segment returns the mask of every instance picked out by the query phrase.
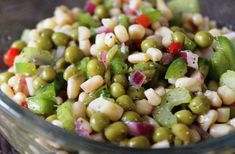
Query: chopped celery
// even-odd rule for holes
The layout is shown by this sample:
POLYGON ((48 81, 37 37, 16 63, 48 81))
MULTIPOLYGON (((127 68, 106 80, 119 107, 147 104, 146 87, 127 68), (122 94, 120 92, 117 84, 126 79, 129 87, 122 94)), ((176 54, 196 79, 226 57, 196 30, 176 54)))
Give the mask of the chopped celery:
POLYGON ((94 94, 96 95, 96 97, 104 96, 105 97, 111 97, 110 92, 107 86, 108 85, 106 85, 101 87, 97 90, 96 91, 94 94))
POLYGON ((220 78, 220 86, 221 86, 225 85, 235 91, 235 72, 233 71, 228 70, 228 71, 223 74, 220 78))
POLYGON ((141 11, 144 15, 145 13, 151 21, 153 23, 159 20, 161 16, 161 14, 159 10, 156 10, 152 8, 150 8, 146 6, 142 5, 141 7, 141 11))
POLYGON ((170 91, 163 96, 160 106, 158 106, 154 109, 153 114, 154 119, 162 125, 162 126, 170 128, 175 124, 177 123, 177 119, 176 116, 170 111, 176 106, 178 106, 184 104, 189 103, 191 99, 191 96, 188 90, 181 88, 175 88, 170 91))
POLYGON ((216 38, 217 44, 218 44, 217 47, 217 52, 223 52, 230 66, 229 68, 230 70, 234 70, 235 72, 235 49, 231 41, 227 38, 223 36, 220 36, 216 38))
POLYGON ((165 77, 165 79, 169 79, 172 78, 176 79, 184 76, 187 72, 187 65, 184 59, 183 58, 179 58, 177 59, 171 63, 167 70, 165 77))
POLYGON ((34 96, 36 97, 30 97, 26 99, 26 101, 28 104, 28 108, 34 113, 42 115, 48 115, 52 114, 55 110, 55 102, 51 99, 46 98, 38 96, 34 96))
POLYGON ((195 50, 197 45, 195 44, 197 43, 193 43, 195 42, 190 39, 186 37, 184 43, 184 48, 187 50, 194 51, 195 50))
POLYGON ((198 0, 170 0, 172 1, 168 2, 168 6, 174 14, 187 13, 200 13, 200 9, 199 2, 198 0))
POLYGON ((119 24, 120 24, 126 27, 127 29, 129 25, 129 20, 128 16, 127 16, 123 14, 121 14, 121 16, 120 14, 118 18, 119 20, 119 24))
POLYGON ((209 74, 212 79, 219 80, 220 76, 228 70, 230 69, 229 63, 225 56, 224 52, 220 52, 222 51, 218 52, 215 52, 212 56, 210 60, 210 70, 209 74))
POLYGON ((53 56, 49 51, 43 50, 37 48, 31 47, 28 47, 24 48, 20 55, 16 57, 14 62, 16 63, 14 64, 19 63, 34 63, 36 65, 53 65, 55 62, 55 60, 53 56))
POLYGON ((64 103, 57 108, 57 116, 58 120, 60 120, 62 122, 63 126, 66 130, 71 131, 71 132, 75 130, 75 119, 73 114, 72 105, 71 103, 67 102, 64 103))
POLYGON ((25 74, 32 75, 36 73, 36 65, 33 63, 16 63, 15 66, 16 73, 23 74, 25 74))
POLYGON ((56 95, 55 87, 53 83, 49 84, 48 84, 45 86, 36 90, 36 96, 38 96, 51 99, 55 97, 56 95))
POLYGON ((99 27, 101 25, 99 21, 94 20, 89 13, 79 13, 78 18, 80 24, 85 26, 94 27, 99 27))
POLYGON ((203 58, 199 58, 198 62, 199 68, 199 70, 203 75, 205 78, 208 74, 209 70, 209 61, 208 60, 203 58))

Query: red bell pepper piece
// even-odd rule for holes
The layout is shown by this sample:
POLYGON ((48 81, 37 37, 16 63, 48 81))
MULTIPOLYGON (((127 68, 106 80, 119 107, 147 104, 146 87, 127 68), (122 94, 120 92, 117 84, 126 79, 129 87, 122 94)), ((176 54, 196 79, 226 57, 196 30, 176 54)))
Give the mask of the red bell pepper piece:
POLYGON ((183 43, 177 42, 173 43, 172 43, 168 46, 167 50, 168 48, 168 52, 174 56, 178 56, 180 53, 183 47, 183 43))
POLYGON ((27 110, 28 108, 28 103, 26 102, 22 102, 21 105, 22 106, 26 108, 27 110))
POLYGON ((147 15, 143 14, 139 16, 135 19, 135 23, 140 24, 146 28, 151 25, 151 21, 147 15))
POLYGON ((20 53, 20 51, 18 49, 14 48, 10 48, 4 55, 4 59, 3 59, 5 64, 9 66, 9 67, 13 66, 16 55, 17 57, 20 53))

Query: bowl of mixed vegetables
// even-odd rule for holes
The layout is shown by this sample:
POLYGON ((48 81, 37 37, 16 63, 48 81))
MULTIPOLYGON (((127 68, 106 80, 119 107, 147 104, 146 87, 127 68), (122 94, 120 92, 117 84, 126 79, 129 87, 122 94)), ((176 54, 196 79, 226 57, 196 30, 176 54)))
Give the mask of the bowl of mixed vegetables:
POLYGON ((0 127, 1 132, 8 138, 12 138, 11 133, 6 133, 8 128, 13 133, 17 129, 25 131, 18 131, 28 142, 22 146, 16 135, 14 144, 22 154, 26 146, 33 153, 46 153, 50 151, 56 152, 77 151, 90 151, 94 153, 110 152, 123 153, 151 153, 163 151, 167 153, 181 152, 186 153, 199 153, 215 145, 214 150, 233 145, 222 142, 234 138, 235 121, 235 32, 228 28, 218 28, 216 22, 200 14, 199 2, 195 0, 172 0, 168 2, 161 0, 110 0, 106 1, 98 0, 88 0, 83 8, 76 7, 70 8, 62 5, 55 8, 54 15, 38 22, 35 28, 24 30, 20 39, 14 41, 3 55, 3 61, 9 68, 0 74, 1 105, 3 114, 1 120, 7 128, 0 127), (17 123, 9 124, 15 116, 18 117, 17 123), (197 151, 191 151, 193 147, 198 147, 197 151), (28 132, 31 139, 25 137, 28 132), (11 110, 8 114, 3 110, 11 110), (40 148, 35 147, 38 143, 40 148))

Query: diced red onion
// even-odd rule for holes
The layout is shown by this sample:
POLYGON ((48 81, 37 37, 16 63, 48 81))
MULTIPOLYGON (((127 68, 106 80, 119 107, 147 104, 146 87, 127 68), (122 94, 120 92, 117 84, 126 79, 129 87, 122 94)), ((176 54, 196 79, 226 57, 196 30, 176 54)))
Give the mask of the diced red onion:
POLYGON ((154 132, 155 126, 151 124, 144 122, 127 122, 126 124, 128 127, 129 131, 129 135, 134 136, 145 136, 150 138, 150 136, 151 138, 154 132))
POLYGON ((141 87, 144 82, 146 78, 145 74, 139 71, 134 71, 136 72, 131 73, 129 77, 129 81, 131 85, 137 87, 137 88, 141 87))
POLYGON ((84 127, 84 123, 87 121, 80 120, 78 120, 82 118, 79 118, 75 123, 75 130, 78 135, 85 137, 90 137, 90 131, 86 128, 84 127))
POLYGON ((211 137, 208 132, 204 131, 199 125, 193 125, 192 128, 196 130, 198 132, 202 139, 207 139, 211 137))
POLYGON ((166 65, 170 64, 172 62, 173 58, 173 56, 172 55, 168 53, 164 53, 161 60, 161 64, 166 65))
POLYGON ((112 30, 106 27, 102 26, 97 28, 95 29, 97 30, 95 30, 97 34, 105 33, 106 34, 112 32, 112 30))
POLYGON ((136 10, 133 10, 129 8, 128 8, 124 10, 124 14, 127 15, 136 15, 137 11, 136 13, 136 10))
POLYGON ((88 1, 85 6, 85 11, 89 12, 92 16, 93 15, 96 7, 96 4, 95 4, 90 1, 88 1))
POLYGON ((200 56, 198 57, 200 57, 210 60, 208 59, 212 59, 211 58, 214 53, 214 51, 212 47, 208 47, 210 48, 204 48, 199 51, 199 50, 194 53, 200 56))
POLYGON ((66 47, 64 46, 58 46, 55 54, 55 58, 57 59, 61 58, 64 54, 66 47))
POLYGON ((189 51, 181 51, 180 54, 180 56, 184 58, 188 66, 195 69, 198 69, 198 60, 199 56, 198 55, 193 53, 189 51))
POLYGON ((108 51, 102 51, 101 54, 101 61, 105 67, 106 69, 107 67, 106 58, 107 52, 108 51))

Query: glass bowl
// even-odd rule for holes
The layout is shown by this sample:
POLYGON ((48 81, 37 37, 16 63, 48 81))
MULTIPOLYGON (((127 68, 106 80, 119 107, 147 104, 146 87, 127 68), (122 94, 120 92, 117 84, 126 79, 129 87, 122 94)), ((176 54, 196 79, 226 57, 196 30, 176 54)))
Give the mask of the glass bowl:
MULTIPOLYGON (((72 133, 70 133, 45 121, 27 110, 19 106, 0 91, 0 133, 21 153, 36 154, 59 153, 72 153, 87 154, 92 153, 96 154, 101 153, 113 154, 117 153, 128 154, 155 154, 159 153, 170 154, 178 154, 215 153, 235 153, 235 133, 215 139, 208 140, 195 144, 178 148, 160 149, 135 149, 119 147, 108 143, 103 143, 84 138, 72 133)), ((22 1, 14 0, 0 0, 0 48, 1 54, 0 58, 2 58, 3 53, 14 39, 18 39, 23 29, 26 28, 34 27, 37 21, 46 17, 51 16, 55 7, 61 4, 69 6, 83 6, 85 1, 63 0, 26 0, 22 1)), ((235 20, 232 20, 235 16, 233 12, 235 9, 235 0, 201 0, 202 13, 217 21, 219 25, 225 25, 231 27, 235 24, 235 20)), ((2 70, 6 69, 1 60, 0 65, 0 69, 2 70)))

